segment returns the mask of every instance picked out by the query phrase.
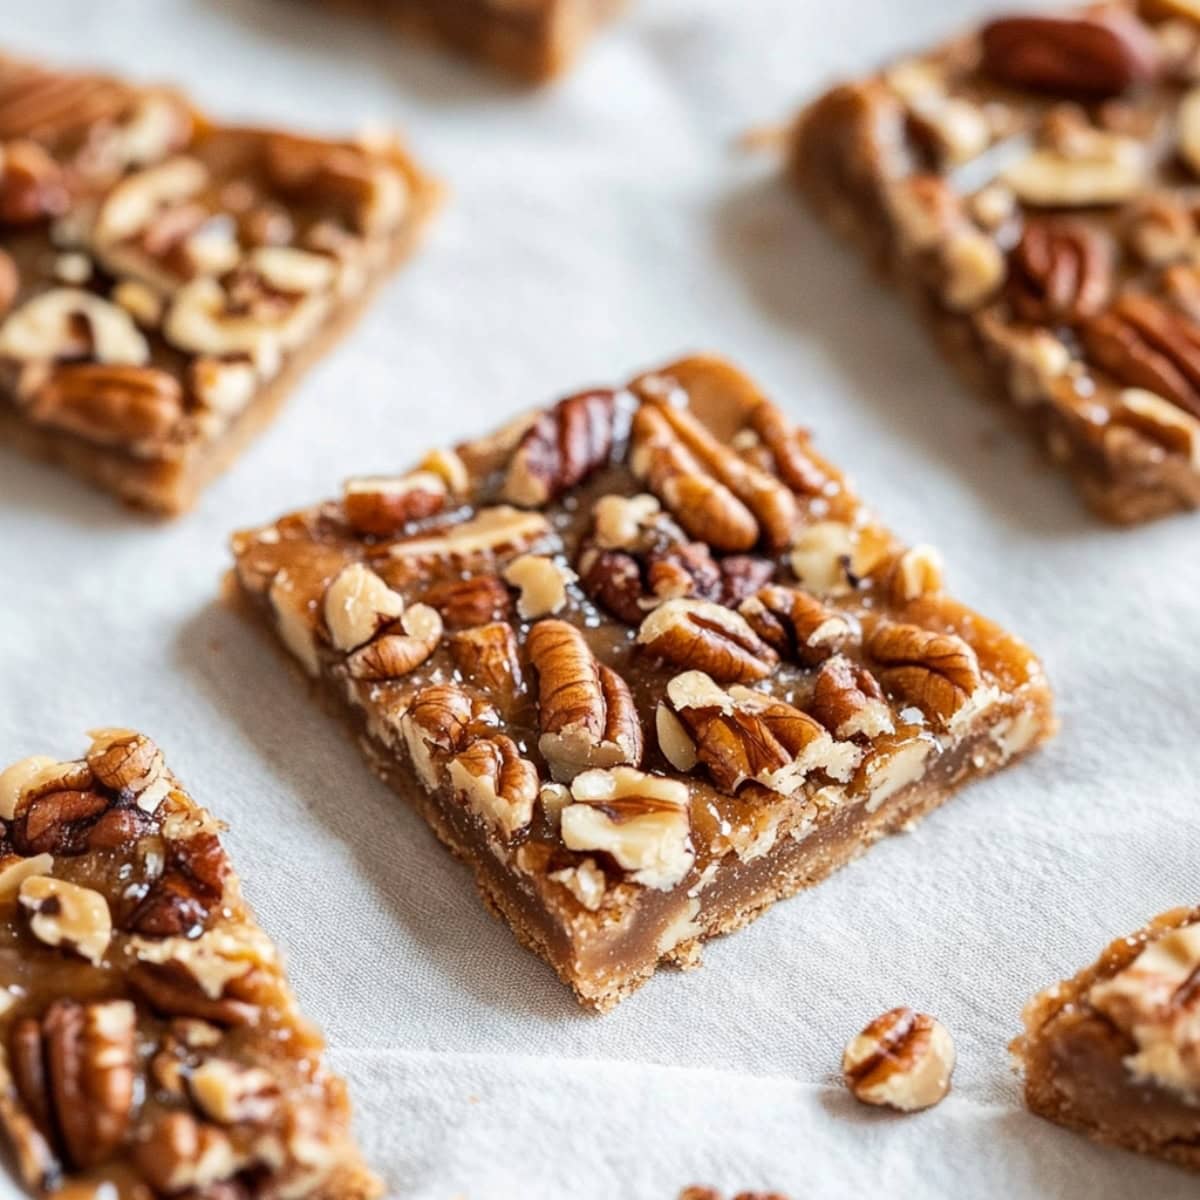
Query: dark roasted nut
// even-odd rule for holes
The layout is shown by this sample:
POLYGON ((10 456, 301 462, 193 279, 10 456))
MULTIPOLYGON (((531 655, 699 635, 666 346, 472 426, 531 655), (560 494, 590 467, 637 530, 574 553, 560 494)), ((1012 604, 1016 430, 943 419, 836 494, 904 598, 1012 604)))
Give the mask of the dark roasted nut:
POLYGON ((97 792, 69 790, 49 792, 32 798, 21 805, 11 828, 12 845, 24 856, 46 853, 57 855, 75 855, 84 852, 91 824, 108 808, 110 802, 97 792))
POLYGON ((47 1140, 60 1145, 65 1159, 75 1169, 86 1170, 106 1162, 124 1141, 132 1116, 135 1100, 134 1044, 136 1017, 133 1004, 120 1000, 82 1004, 72 1000, 54 1001, 40 1021, 25 1017, 13 1027, 10 1059, 19 1096, 47 1140))
MULTIPOLYGON (((813 718, 789 704, 741 686, 723 690, 702 671, 690 671, 672 679, 667 688, 667 702, 694 742, 696 759, 705 766, 717 787, 731 794, 750 781, 786 796, 798 789, 810 771, 823 770, 831 777, 845 782, 861 759, 861 750, 851 745, 834 742, 829 733, 813 718)), ((672 761, 672 752, 664 745, 664 753, 672 761)))
POLYGON ((624 551, 591 549, 580 558, 580 583, 585 593, 597 604, 611 614, 631 625, 639 624, 646 614, 642 602, 645 592, 640 566, 634 556, 624 551))
POLYGON ((1127 293, 1117 299, 1109 309, 1084 324, 1081 331, 1083 343, 1092 359, 1125 386, 1145 389, 1167 399, 1196 416, 1200 416, 1200 326, 1149 295, 1127 293))
POLYGON ((836 655, 824 664, 817 676, 808 711, 838 739, 849 739, 860 735, 870 738, 893 731, 892 715, 879 683, 868 669, 836 655))
POLYGON ((694 600, 670 600, 660 606, 643 621, 636 642, 649 653, 678 666, 702 671, 722 682, 751 682, 765 678, 772 673, 778 663, 777 653, 757 635, 741 615, 718 604, 694 600))
POLYGON ((770 560, 744 555, 733 555, 722 559, 719 563, 721 582, 719 601, 729 607, 735 607, 769 583, 775 574, 775 564, 770 560))
POLYGON ((848 640, 852 631, 845 617, 816 598, 799 589, 774 585, 763 588, 741 604, 739 610, 756 634, 769 644, 782 656, 807 666, 815 666, 828 658, 848 640))
POLYGON ((1159 70, 1157 49, 1153 36, 1140 21, 1126 14, 1109 13, 1075 17, 1026 16, 1002 18, 986 24, 981 33, 983 71, 997 81, 1016 87, 1091 98, 1116 97, 1135 85, 1151 81, 1159 70))
POLYGON ((534 623, 526 639, 526 650, 538 677, 539 747, 556 781, 568 781, 587 768, 640 763, 643 749, 642 728, 627 684, 616 672, 596 660, 581 632, 563 621, 550 619, 534 623))
POLYGON ((1080 223, 1033 218, 1027 221, 1020 240, 1011 254, 1007 294, 1015 312, 1024 320, 1040 324, 1073 323, 1096 314, 1107 303, 1112 284, 1112 245, 1105 235, 1080 223))
POLYGON ((536 508, 556 498, 580 483, 608 462, 613 449, 616 400, 612 391, 595 391, 569 397, 543 412, 521 438, 510 462, 503 490, 504 498, 514 504, 536 508))
POLYGON ((494 575, 477 575, 469 578, 444 581, 433 586, 421 596, 422 602, 438 610, 446 628, 450 630, 464 629, 510 619, 512 612, 512 602, 510 593, 501 580, 494 575))
POLYGON ((211 913, 220 902, 230 865, 216 835, 212 833, 199 833, 187 839, 167 841, 166 859, 162 873, 122 924, 125 929, 150 937, 195 936, 203 929, 211 913))
POLYGON ((919 708, 931 719, 944 726, 973 698, 982 685, 982 677, 975 651, 960 637, 950 633, 943 634, 906 624, 884 624, 873 633, 867 645, 868 653, 879 666, 879 678, 885 687, 919 708))
POLYGON ((5 143, 0 147, 0 224, 27 224, 42 221, 65 212, 70 202, 70 195, 63 170, 42 146, 33 141, 19 140, 5 143))
POLYGON ((941 1023, 929 1016, 904 1007, 894 1009, 877 1018, 847 1045, 842 1064, 844 1077, 851 1094, 864 1103, 889 1107, 905 1112, 921 1111, 940 1102, 950 1090, 950 1081, 955 1063, 955 1049, 949 1034, 941 1023))

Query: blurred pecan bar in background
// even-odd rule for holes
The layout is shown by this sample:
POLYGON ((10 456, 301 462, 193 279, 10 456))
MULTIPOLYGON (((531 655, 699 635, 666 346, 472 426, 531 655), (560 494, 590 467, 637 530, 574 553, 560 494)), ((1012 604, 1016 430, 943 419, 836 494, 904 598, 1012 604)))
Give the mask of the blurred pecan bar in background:
POLYGON ((53 460, 136 504, 165 512, 180 512, 274 414, 289 387, 347 325, 373 289, 410 250, 437 193, 395 141, 334 142, 259 129, 212 125, 175 93, 92 75, 58 73, 0 58, 0 441, 53 460))
POLYGON ((882 836, 931 810, 959 786, 1027 751, 1052 733, 1051 697, 1038 662, 1018 640, 948 597, 932 550, 904 548, 864 509, 838 472, 751 382, 722 360, 700 356, 638 378, 624 391, 583 391, 483 439, 431 454, 410 474, 350 480, 342 497, 234 537, 238 580, 254 608, 350 722, 381 776, 415 802, 439 836, 472 866, 486 902, 592 1006, 606 1010, 645 981, 660 962, 694 963, 701 940, 742 926, 775 901, 820 880, 882 836))
POLYGON ((250 914, 219 838, 220 825, 182 790, 153 741, 130 730, 95 731, 85 758, 67 762, 33 756, 0 772, 0 1146, 7 1140, 17 1172, 33 1195, 106 1198, 286 1196, 309 1200, 367 1200, 383 1190, 363 1164, 351 1137, 345 1085, 321 1065, 322 1038, 299 1014, 274 947, 250 914))
POLYGON ((629 0, 324 0, 329 5, 366 12, 391 23, 404 32, 419 33, 532 82, 544 82, 568 69, 597 28, 626 6, 629 0))
POLYGON ((823 219, 860 246, 880 269, 908 291, 947 355, 972 381, 1016 405, 1098 514, 1122 524, 1146 520, 1200 503, 1200 87, 1200 8, 1186 0, 1146 0, 1139 15, 1131 4, 1111 4, 1064 16, 1008 16, 926 54, 904 59, 874 77, 835 88, 801 114, 791 137, 790 173, 823 219))
POLYGON ((1024 1072, 1026 1101, 1033 1112, 1101 1142, 1160 1157, 1193 1169, 1200 1169, 1200 907, 1166 912, 1135 933, 1112 942, 1095 964, 1033 998, 1024 1014, 1026 1031, 1012 1046, 1024 1072))

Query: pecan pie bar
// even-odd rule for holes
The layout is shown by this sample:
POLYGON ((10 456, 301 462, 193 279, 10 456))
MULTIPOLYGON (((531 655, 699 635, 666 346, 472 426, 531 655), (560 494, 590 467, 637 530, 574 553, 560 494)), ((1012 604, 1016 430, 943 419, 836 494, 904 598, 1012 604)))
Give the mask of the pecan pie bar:
POLYGON ((250 914, 219 838, 220 825, 180 787, 153 741, 130 730, 97 730, 85 757, 75 762, 31 757, 0 772, 0 1146, 7 1140, 18 1174, 31 1193, 103 1200, 294 1198, 361 1200, 382 1193, 351 1140, 346 1086, 322 1066, 320 1036, 299 1014, 274 947, 250 914))
POLYGON ((532 82, 546 81, 568 69, 597 28, 626 6, 627 0, 328 0, 338 6, 364 10, 399 27, 402 31, 419 33, 532 82))
POLYGON ((823 219, 860 246, 878 268, 908 292, 946 354, 972 382, 1016 406, 1095 511, 1111 521, 1130 524, 1198 505, 1200 492, 1200 8, 1189 0, 1144 0, 1143 4, 1113 3, 1059 15, 1005 16, 928 53, 906 58, 870 78, 834 88, 802 113, 791 134, 790 174, 823 219))
POLYGON ((1025 1032, 1012 1046, 1024 1073, 1026 1102, 1035 1113, 1101 1142, 1160 1157, 1189 1168, 1200 1169, 1200 907, 1168 911, 1134 933, 1113 942, 1095 964, 1033 998, 1024 1011, 1025 1032))
POLYGON ((509 921, 520 940, 547 959, 585 1004, 606 1010, 647 979, 660 961, 691 964, 702 940, 745 924, 775 901, 820 880, 882 836, 931 810, 966 780, 990 772, 1051 734, 1050 694, 1038 662, 1018 640, 946 595, 937 556, 927 548, 905 549, 861 505, 843 478, 747 379, 721 360, 699 356, 635 379, 626 390, 588 390, 524 418, 494 436, 431 454, 410 474, 349 480, 342 497, 234 536, 238 578, 246 598, 354 728, 376 769, 401 794, 415 801, 441 839, 472 866, 487 904, 509 921))
POLYGON ((291 385, 362 308, 370 292, 408 252, 433 205, 437 190, 390 139, 335 142, 261 129, 213 125, 173 91, 92 75, 60 73, 0 57, 0 440, 61 464, 138 505, 165 512, 181 511, 271 417, 291 385))

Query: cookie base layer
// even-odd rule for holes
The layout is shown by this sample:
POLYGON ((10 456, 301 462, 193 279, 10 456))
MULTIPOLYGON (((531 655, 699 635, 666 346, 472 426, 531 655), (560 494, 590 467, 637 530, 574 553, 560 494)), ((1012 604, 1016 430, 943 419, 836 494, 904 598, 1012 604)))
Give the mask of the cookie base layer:
POLYGON ((1010 1047, 1023 1072, 1025 1103, 1036 1114, 1100 1143, 1148 1155, 1194 1170, 1200 1170, 1200 1108, 1186 1103, 1179 1095, 1151 1082, 1135 1080, 1123 1061, 1131 1049, 1123 1034, 1085 1001, 1093 986, 1118 974, 1135 960, 1150 940, 1200 919, 1200 909, 1178 909, 1160 916, 1136 932, 1111 944, 1097 963, 1035 997, 1024 1011, 1026 1030, 1010 1047))

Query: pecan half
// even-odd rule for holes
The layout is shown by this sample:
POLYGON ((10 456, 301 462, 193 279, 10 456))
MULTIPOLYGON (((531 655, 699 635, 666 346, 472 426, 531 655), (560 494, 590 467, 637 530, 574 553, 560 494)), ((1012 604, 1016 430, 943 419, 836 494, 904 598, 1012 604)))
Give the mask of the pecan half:
POLYGON ((879 666, 879 678, 884 687, 917 706, 930 718, 945 726, 963 708, 981 686, 983 681, 975 651, 959 635, 939 633, 908 624, 886 624, 879 627, 868 640, 867 652, 879 666))
POLYGON ((366 680, 382 680, 399 678, 409 673, 426 660, 436 649, 441 640, 443 629, 441 618, 436 610, 427 605, 417 604, 408 608, 397 622, 385 628, 384 632, 366 645, 352 653, 345 662, 352 678, 366 680))
POLYGON ((792 491, 804 496, 819 496, 828 488, 830 481, 827 473, 811 455, 808 435, 793 425, 776 405, 762 399, 753 407, 747 423, 772 456, 776 472, 783 481, 792 491))
POLYGON ((597 550, 590 548, 579 558, 580 584, 586 595, 609 613, 630 625, 637 625, 646 613, 642 603, 647 593, 639 562, 633 555, 621 550, 597 550))
POLYGON ((797 512, 794 495, 778 479, 745 461, 714 437, 700 421, 684 408, 645 400, 634 419, 632 469, 639 478, 643 478, 690 534, 706 541, 715 548, 734 552, 748 550, 761 538, 769 549, 780 550, 790 539, 797 512), (705 507, 701 512, 692 512, 691 505, 699 500, 705 507), (705 513, 720 520, 718 524, 706 525, 705 513))
POLYGON ((97 782, 102 786, 118 792, 126 790, 140 794, 159 780, 164 770, 164 761, 161 751, 151 739, 133 731, 106 730, 93 733, 93 743, 87 756, 87 762, 97 782))
POLYGON ((1007 294, 1015 312, 1024 320, 1040 324, 1073 323, 1094 315, 1107 303, 1112 284, 1112 244, 1103 233, 1077 222, 1031 218, 1026 222, 1020 241, 1011 253, 1007 294))
POLYGON ((1152 33, 1138 20, 1127 14, 1109 13, 1075 17, 1026 16, 1002 18, 986 24, 981 32, 982 70, 995 80, 1020 88, 1093 98, 1116 97, 1135 85, 1153 80, 1158 70, 1158 52, 1152 33))
POLYGON ((597 661, 581 632, 565 622, 548 618, 531 626, 525 646, 538 678, 538 706, 540 729, 539 748, 556 781, 568 781, 589 767, 611 767, 620 764, 638 765, 643 753, 643 733, 628 685, 616 672, 597 661))
POLYGON ((1092 359, 1125 386, 1145 389, 1163 397, 1200 417, 1200 327, 1159 300, 1148 295, 1129 293, 1119 297, 1110 308, 1087 322, 1081 329, 1083 343, 1092 359))
POLYGON ((110 1160, 127 1136, 135 1105, 135 1008, 130 1002, 121 1000, 83 1004, 72 1000, 59 1000, 50 1005, 40 1021, 32 1017, 21 1018, 13 1028, 10 1044, 12 1071, 19 1096, 46 1140, 59 1147, 65 1160, 75 1169, 86 1170, 110 1160))
POLYGON ((84 852, 91 825, 109 806, 109 801, 97 792, 78 790, 52 791, 23 800, 11 828, 12 845, 21 854, 27 856, 43 853, 58 855, 76 855, 84 852))
POLYGON ((613 449, 616 397, 612 391, 593 391, 566 398, 542 413, 523 435, 510 461, 502 494, 511 503, 534 508, 540 507, 576 486, 608 462, 613 449))
POLYGON ((428 560, 455 564, 477 569, 484 563, 492 563, 544 545, 554 539, 551 527, 542 514, 522 511, 507 505, 499 505, 480 510, 468 519, 422 535, 392 543, 388 553, 399 560, 418 561, 428 560))
POLYGON ((466 747, 474 736, 491 736, 499 718, 494 708, 479 696, 453 684, 436 684, 423 689, 414 697, 401 719, 401 730, 416 770, 423 783, 431 790, 440 784, 442 762, 466 747))
POLYGON ((476 575, 466 579, 452 579, 437 584, 427 590, 421 598, 423 603, 437 609, 446 628, 452 630, 464 629, 510 619, 512 612, 512 601, 510 593, 501 580, 494 575, 476 575))
POLYGON ((709 676, 699 671, 690 671, 672 679, 667 688, 667 698, 673 712, 692 737, 698 761, 706 767, 716 787, 731 794, 750 780, 785 796, 794 793, 811 771, 822 770, 832 777, 845 782, 861 759, 861 750, 849 744, 835 742, 826 729, 812 717, 789 704, 741 686, 723 690, 709 676))
POLYGON ((516 636, 511 626, 504 622, 492 622, 456 632, 449 637, 449 647, 456 666, 464 679, 472 683, 504 705, 510 704, 522 691, 524 686, 516 636))
POLYGON ((879 683, 868 669, 841 656, 836 656, 825 663, 818 673, 809 707, 811 714, 837 738, 846 740, 860 735, 870 738, 894 731, 892 714, 879 683))
POLYGON ((643 621, 636 640, 647 652, 678 666, 700 670, 723 682, 752 682, 768 677, 778 664, 778 654, 758 636, 741 615, 718 604, 692 600, 670 600, 660 606, 643 621))
POLYGON ((807 666, 814 666, 826 660, 850 638, 852 632, 850 624, 844 616, 800 589, 774 585, 763 588, 740 605, 739 610, 756 633, 782 656, 807 666))
POLYGON ((57 366, 36 392, 27 410, 31 419, 60 428, 97 443, 110 444, 163 440, 170 434, 183 413, 183 391, 178 379, 155 367, 93 363, 76 363, 57 366))

